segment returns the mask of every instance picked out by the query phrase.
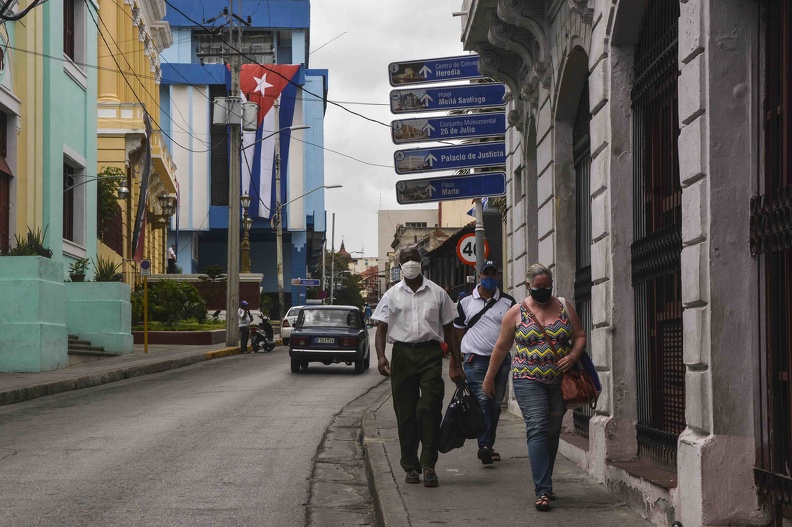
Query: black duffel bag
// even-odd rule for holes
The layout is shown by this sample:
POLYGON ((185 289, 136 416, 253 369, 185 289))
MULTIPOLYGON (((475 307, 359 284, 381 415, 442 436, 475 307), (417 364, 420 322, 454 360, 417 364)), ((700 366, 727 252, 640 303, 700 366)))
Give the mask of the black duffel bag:
POLYGON ((457 387, 444 415, 440 431, 440 443, 438 449, 440 453, 446 453, 453 449, 462 447, 466 439, 474 439, 481 435, 486 428, 486 422, 477 401, 470 391, 465 381, 461 381, 457 387))

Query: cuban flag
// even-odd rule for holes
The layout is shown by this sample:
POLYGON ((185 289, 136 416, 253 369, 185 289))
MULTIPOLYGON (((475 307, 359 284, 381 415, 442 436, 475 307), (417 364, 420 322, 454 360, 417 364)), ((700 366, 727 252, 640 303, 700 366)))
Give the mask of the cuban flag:
MULTIPOLYGON (((242 143, 241 176, 241 193, 247 192, 251 197, 250 215, 254 217, 270 218, 274 215, 276 198, 274 194, 275 182, 275 157, 276 131, 286 127, 292 126, 298 89, 298 84, 303 84, 300 65, 271 65, 245 64, 241 66, 240 89, 243 101, 255 102, 259 106, 258 119, 258 129, 254 132, 243 132, 242 143), (274 107, 275 100, 279 100, 279 122, 276 122, 274 107)), ((281 202, 285 202, 290 131, 286 130, 280 133, 280 154, 281 202)))

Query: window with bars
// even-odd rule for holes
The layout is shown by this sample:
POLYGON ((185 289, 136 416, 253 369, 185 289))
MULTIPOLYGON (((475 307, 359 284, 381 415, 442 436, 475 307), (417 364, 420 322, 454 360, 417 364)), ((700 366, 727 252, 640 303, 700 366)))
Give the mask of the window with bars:
POLYGON ((9 249, 10 239, 10 210, 12 174, 5 159, 7 155, 7 133, 8 119, 5 113, 0 112, 0 252, 4 252, 9 249))
POLYGON ((64 53, 67 57, 73 60, 76 60, 75 52, 76 48, 75 37, 75 2, 78 0, 63 0, 63 33, 64 41, 63 45, 64 53))
POLYGON ((75 241, 75 188, 75 169, 70 165, 64 162, 63 167, 63 238, 70 241, 75 241))
POLYGON ((678 65, 677 61, 679 5, 678 0, 652 0, 648 5, 635 55, 634 81, 632 93, 633 127, 634 240, 632 246, 632 283, 634 288, 635 312, 636 369, 638 393, 637 441, 640 455, 675 470, 677 440, 685 425, 685 402, 682 333, 681 270, 681 186, 679 177, 678 140, 678 65))
POLYGON ((764 346, 759 346, 758 362, 763 365, 761 400, 761 424, 757 441, 759 448, 755 478, 758 490, 773 507, 776 525, 782 525, 782 518, 792 517, 792 397, 790 386, 790 370, 792 366, 792 329, 789 322, 792 315, 792 113, 789 108, 792 103, 792 3, 788 0, 763 0, 762 5, 764 17, 760 38, 764 59, 765 89, 761 120, 764 124, 764 169, 763 194, 752 197, 750 204, 750 251, 763 263, 764 281, 759 294, 766 314, 764 324, 764 346))
MULTIPOLYGON (((592 240, 590 182, 591 165, 590 138, 590 113, 588 81, 586 81, 578 106, 573 132, 573 155, 576 178, 576 267, 574 288, 575 306, 586 333, 587 342, 591 342, 592 317, 591 304, 592 286, 591 263, 591 246, 592 240)), ((588 438, 589 422, 593 412, 589 407, 573 410, 573 420, 575 433, 588 438)))

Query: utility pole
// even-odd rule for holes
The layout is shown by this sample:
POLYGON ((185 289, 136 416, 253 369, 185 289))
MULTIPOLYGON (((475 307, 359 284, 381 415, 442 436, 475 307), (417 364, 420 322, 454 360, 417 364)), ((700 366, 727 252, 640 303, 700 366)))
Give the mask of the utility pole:
POLYGON ((332 216, 331 247, 331 262, 330 285, 330 304, 333 305, 334 303, 335 273, 334 270, 335 258, 334 243, 335 221, 335 213, 333 213, 332 216))
MULTIPOLYGON (((241 141, 241 117, 242 113, 240 91, 241 53, 229 48, 219 54, 228 57, 231 71, 231 89, 230 96, 226 98, 227 118, 226 123, 230 136, 229 158, 228 231, 226 285, 226 345, 230 347, 236 345, 239 341, 238 318, 239 297, 240 203, 241 141)), ((228 39, 229 45, 241 50, 242 25, 251 25, 250 16, 247 21, 234 13, 234 0, 229 0, 229 8, 224 8, 223 13, 203 23, 211 23, 221 17, 225 18, 228 26, 228 39), (234 29, 238 31, 235 39, 234 29)), ((241 13, 241 0, 236 0, 240 11, 241 13)), ((199 53, 200 57, 213 55, 205 53, 199 53)))
POLYGON ((273 106, 275 126, 278 131, 275 136, 275 186, 277 223, 276 228, 276 249, 278 290, 279 318, 283 321, 284 313, 284 284, 283 261, 282 232, 282 226, 283 222, 282 213, 281 178, 280 139, 279 100, 276 99, 273 106))

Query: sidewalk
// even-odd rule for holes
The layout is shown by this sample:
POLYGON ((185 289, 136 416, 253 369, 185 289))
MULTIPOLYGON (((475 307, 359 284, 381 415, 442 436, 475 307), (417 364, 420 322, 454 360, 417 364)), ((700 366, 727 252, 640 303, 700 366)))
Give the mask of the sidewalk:
POLYGON ((148 353, 144 353, 144 345, 135 345, 131 354, 82 363, 62 369, 47 372, 25 373, 0 373, 0 405, 12 404, 48 395, 95 386, 142 375, 146 375, 186 366, 211 359, 239 353, 239 347, 227 347, 223 344, 199 346, 169 345, 148 345, 148 353))
MULTIPOLYGON (((537 512, 534 507, 534 493, 527 453, 524 424, 522 418, 504 411, 499 424, 496 448, 503 460, 484 467, 477 458, 476 440, 468 440, 463 448, 441 455, 436 468, 440 483, 439 489, 404 483, 405 474, 399 463, 400 455, 395 416, 390 393, 390 381, 386 381, 377 389, 378 395, 363 417, 363 439, 367 471, 380 527, 429 527, 435 525, 533 525, 546 527, 555 526, 584 525, 591 527, 611 527, 619 525, 634 527, 652 526, 580 468, 559 454, 554 471, 554 490, 558 496, 550 512, 537 512)), ((446 385, 444 408, 452 397, 454 386, 445 375, 446 385)))

